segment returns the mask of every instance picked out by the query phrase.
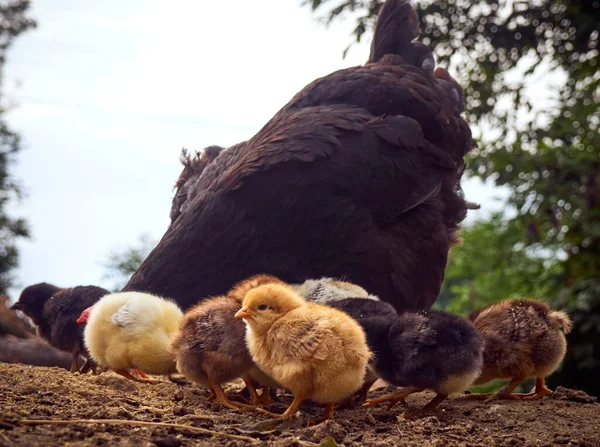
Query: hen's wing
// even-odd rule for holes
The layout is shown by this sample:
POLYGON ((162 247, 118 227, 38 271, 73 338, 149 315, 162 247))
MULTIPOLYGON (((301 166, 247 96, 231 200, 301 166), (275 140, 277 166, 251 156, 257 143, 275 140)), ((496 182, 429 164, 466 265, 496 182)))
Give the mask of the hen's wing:
MULTIPOLYGON (((392 258, 403 256, 404 245, 387 241, 399 218, 434 197, 444 172, 453 170, 452 160, 427 141, 415 120, 401 116, 376 117, 357 107, 332 107, 303 108, 272 121, 240 149, 238 160, 195 197, 127 284, 124 290, 145 290, 160 295, 173 297, 184 307, 191 305, 200 297, 225 293, 234 282, 258 273, 269 273, 289 282, 300 282, 306 278, 326 276, 347 277, 400 308, 424 306, 422 294, 400 296, 394 285, 395 270, 401 265, 392 258)), ((418 218, 426 241, 414 240, 434 248, 421 251, 433 268, 440 270, 438 256, 445 262, 448 247, 436 248, 436 236, 429 236, 430 231, 437 231, 426 218, 418 218)), ((424 279, 429 267, 418 265, 424 279)), ((436 295, 428 292, 427 306, 436 295)))
POLYGON ((186 149, 182 149, 180 160, 184 167, 175 185, 176 192, 173 198, 170 215, 171 223, 174 222, 184 209, 188 201, 188 197, 194 190, 195 185, 205 168, 211 164, 224 149, 219 146, 209 146, 201 152, 196 152, 195 157, 188 153, 186 149))

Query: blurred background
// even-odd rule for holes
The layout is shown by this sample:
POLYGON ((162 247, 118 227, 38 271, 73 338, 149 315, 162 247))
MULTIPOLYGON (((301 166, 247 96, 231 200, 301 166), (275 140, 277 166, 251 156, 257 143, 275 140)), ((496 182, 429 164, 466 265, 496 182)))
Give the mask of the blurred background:
MULTIPOLYGON (((374 22, 382 0, 272 0, 216 2, 138 0, 94 2, 1 0, 0 15, 0 291, 15 300, 23 287, 43 280, 63 287, 92 283, 118 291, 167 229, 172 189, 181 169, 180 149, 199 150, 213 144, 228 146, 253 136, 302 86, 334 70, 366 62, 374 22)), ((481 204, 481 209, 469 213, 462 236, 463 244, 454 248, 436 307, 461 314, 508 297, 536 297, 568 311, 575 323, 564 365, 549 381, 600 396, 600 385, 592 379, 600 373, 600 78, 598 64, 600 1, 532 0, 423 0, 416 6, 421 18, 421 41, 435 48, 436 59, 464 86, 468 119, 479 147, 471 153, 463 185, 467 199, 481 204)))

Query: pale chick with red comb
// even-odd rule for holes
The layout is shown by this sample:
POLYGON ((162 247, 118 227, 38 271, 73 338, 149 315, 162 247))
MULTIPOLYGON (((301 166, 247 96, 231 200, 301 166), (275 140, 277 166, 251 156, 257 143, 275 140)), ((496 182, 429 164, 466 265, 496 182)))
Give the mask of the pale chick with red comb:
POLYGON ((176 304, 168 300, 144 293, 134 292, 123 292, 105 296, 93 306, 84 310, 78 319, 77 323, 87 323, 84 332, 85 345, 91 356, 99 365, 112 369, 117 373, 129 379, 141 382, 155 383, 156 379, 149 378, 145 373, 158 375, 176 372, 175 359, 170 349, 170 338, 177 331, 183 314, 176 304))

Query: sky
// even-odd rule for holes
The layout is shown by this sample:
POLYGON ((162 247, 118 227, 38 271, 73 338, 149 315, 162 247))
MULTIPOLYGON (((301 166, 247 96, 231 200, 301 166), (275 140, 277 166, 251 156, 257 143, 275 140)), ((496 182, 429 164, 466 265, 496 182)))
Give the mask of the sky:
MULTIPOLYGON (((25 286, 44 281, 64 287, 87 284, 109 286, 103 265, 109 254, 135 244, 142 233, 157 241, 168 227, 173 186, 181 170, 179 157, 182 146, 195 151, 214 144, 228 146, 250 138, 298 91, 314 79, 338 69, 365 63, 368 55, 368 44, 355 45, 344 60, 341 53, 351 40, 352 19, 326 28, 300 0, 277 0, 210 2, 141 0, 90 2, 74 2, 70 0, 34 0, 30 15, 38 21, 38 28, 18 37, 8 54, 3 87, 10 110, 6 120, 23 138, 24 147, 12 171, 28 196, 10 212, 28 219, 33 238, 18 242, 21 258, 11 295, 13 300, 25 286)), ((483 209, 471 214, 472 219, 500 206, 500 202, 490 199, 497 191, 475 180, 463 181, 467 199, 482 203, 483 209)))

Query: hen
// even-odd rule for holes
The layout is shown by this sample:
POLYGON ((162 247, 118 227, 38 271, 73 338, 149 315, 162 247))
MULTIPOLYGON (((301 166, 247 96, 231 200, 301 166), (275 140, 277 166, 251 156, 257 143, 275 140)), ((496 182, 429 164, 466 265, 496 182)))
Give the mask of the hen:
POLYGON ((306 278, 343 277, 402 310, 428 308, 435 301, 444 275, 448 253, 467 208, 459 183, 464 167, 463 157, 473 145, 468 125, 459 115, 463 107, 461 90, 445 71, 435 70, 432 52, 422 44, 411 43, 418 34, 418 17, 406 0, 388 0, 380 13, 368 64, 334 72, 307 85, 252 138, 222 152, 195 177, 186 178, 184 200, 176 203, 178 212, 164 236, 123 289, 170 296, 186 309, 197 302, 198 297, 222 295, 237 281, 261 272, 274 275, 288 283, 302 283, 306 278))

